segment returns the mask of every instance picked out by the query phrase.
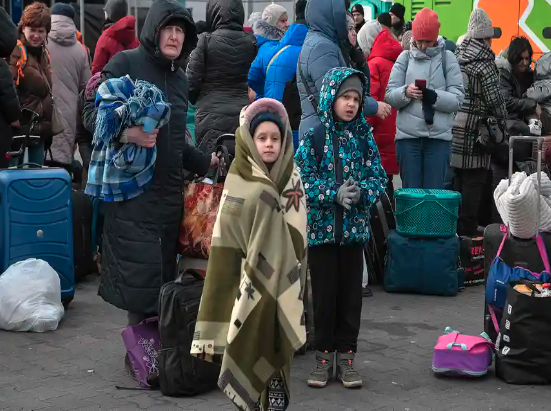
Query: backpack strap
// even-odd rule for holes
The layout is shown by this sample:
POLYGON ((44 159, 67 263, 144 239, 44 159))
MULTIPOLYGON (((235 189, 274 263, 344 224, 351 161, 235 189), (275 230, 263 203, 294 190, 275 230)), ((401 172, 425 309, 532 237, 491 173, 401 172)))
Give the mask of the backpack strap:
POLYGON ((281 53, 285 50, 291 46, 289 45, 287 45, 282 48, 272 57, 267 66, 266 70, 266 74, 267 74, 269 69, 272 64, 281 53))
MULTIPOLYGON (((308 101, 310 102, 314 110, 314 114, 317 115, 318 103, 313 93, 308 84, 308 82, 302 70, 300 56, 299 54, 298 65, 298 69, 301 80, 306 92, 308 101)), ((315 132, 312 139, 315 157, 320 165, 322 157, 324 153, 324 140, 316 138, 315 132)))
POLYGON ((22 42, 20 41, 22 40, 17 40, 17 46, 20 50, 21 54, 21 56, 17 62, 16 63, 17 73, 17 77, 15 81, 16 86, 19 86, 20 82, 20 78, 21 78, 25 77, 23 71, 26 65, 27 61, 27 53, 26 48, 22 42))

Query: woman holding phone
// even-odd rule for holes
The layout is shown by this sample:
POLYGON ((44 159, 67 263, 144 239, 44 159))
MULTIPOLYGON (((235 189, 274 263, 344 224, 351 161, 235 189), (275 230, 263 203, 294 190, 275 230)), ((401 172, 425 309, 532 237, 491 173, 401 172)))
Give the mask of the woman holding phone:
POLYGON ((463 81, 459 65, 453 53, 446 51, 444 40, 439 35, 440 22, 436 13, 424 7, 417 15, 413 23, 412 32, 413 39, 411 49, 403 52, 398 58, 392 70, 385 94, 385 101, 398 111, 396 125, 396 150, 402 182, 404 188, 426 188, 443 189, 449 165, 452 135, 455 114, 461 107, 464 97, 463 81))

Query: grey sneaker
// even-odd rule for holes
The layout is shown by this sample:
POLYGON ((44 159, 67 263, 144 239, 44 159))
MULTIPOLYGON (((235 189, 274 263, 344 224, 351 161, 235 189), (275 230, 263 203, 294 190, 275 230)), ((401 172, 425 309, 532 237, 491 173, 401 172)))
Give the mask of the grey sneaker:
POLYGON ((349 388, 354 388, 361 387, 363 384, 361 376, 355 371, 354 366, 354 358, 355 354, 352 352, 347 353, 337 353, 336 368, 336 378, 341 381, 344 387, 349 388))
POLYGON ((329 379, 333 377, 334 352, 326 352, 316 351, 316 370, 311 373, 308 378, 307 382, 309 386, 314 387, 322 388, 326 386, 329 380, 329 379))

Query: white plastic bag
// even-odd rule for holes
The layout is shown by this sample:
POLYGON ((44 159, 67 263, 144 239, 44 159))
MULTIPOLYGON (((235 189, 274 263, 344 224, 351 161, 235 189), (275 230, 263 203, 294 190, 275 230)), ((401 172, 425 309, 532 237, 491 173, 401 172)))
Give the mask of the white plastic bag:
POLYGON ((64 310, 61 300, 61 289, 59 275, 48 263, 42 260, 31 258, 11 265, 0 277, 0 329, 11 331, 23 331, 42 332, 55 330, 64 314, 64 310))

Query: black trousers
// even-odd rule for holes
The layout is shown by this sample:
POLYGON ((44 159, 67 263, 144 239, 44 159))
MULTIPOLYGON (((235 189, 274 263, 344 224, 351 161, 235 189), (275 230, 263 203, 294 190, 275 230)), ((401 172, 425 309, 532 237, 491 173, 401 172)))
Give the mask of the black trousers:
POLYGON ((314 313, 315 347, 318 351, 356 352, 360 324, 362 304, 363 244, 344 246, 332 244, 309 247, 308 256, 311 277, 314 313))
POLYGON ((462 197, 458 233, 459 235, 472 236, 476 235, 479 224, 479 212, 481 203, 486 185, 488 169, 479 168, 477 169, 455 169, 454 190, 461 193, 462 197))

